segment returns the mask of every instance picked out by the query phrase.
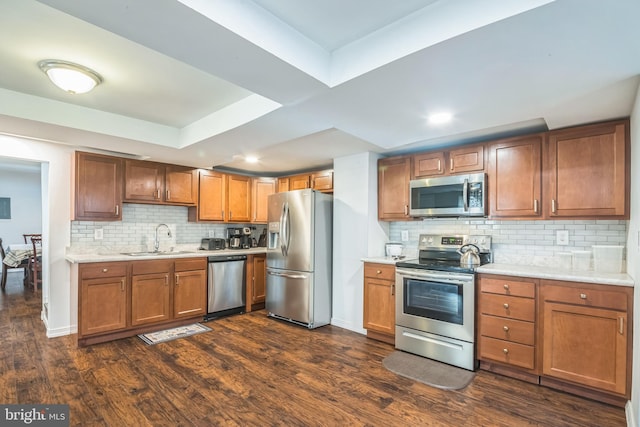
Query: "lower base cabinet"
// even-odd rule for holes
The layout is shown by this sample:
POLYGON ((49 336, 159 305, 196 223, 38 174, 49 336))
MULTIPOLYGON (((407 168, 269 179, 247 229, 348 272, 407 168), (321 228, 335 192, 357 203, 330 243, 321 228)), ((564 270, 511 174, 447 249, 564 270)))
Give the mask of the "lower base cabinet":
POLYGON ((479 335, 478 356, 481 368, 576 394, 617 406, 624 406, 631 394, 632 332, 633 287, 604 285, 575 282, 504 277, 480 274, 479 279, 479 300, 478 321, 479 335), (533 319, 527 312, 520 311, 516 303, 526 303, 530 297, 530 306, 538 306, 533 319), (511 292, 511 298, 507 300, 507 292, 511 292))
POLYGON ((256 254, 254 255, 249 255, 247 261, 246 288, 246 311, 248 312, 264 308, 266 296, 266 254, 256 254))
POLYGON ((367 336, 376 339, 393 344, 395 343, 395 265, 375 263, 364 263, 364 296, 363 319, 363 326, 367 331, 367 336))
POLYGON ((83 346, 187 324, 201 320, 206 311, 206 302, 207 282, 206 278, 207 258, 190 258, 184 259, 158 260, 80 264, 77 268, 78 286, 78 345, 83 346))

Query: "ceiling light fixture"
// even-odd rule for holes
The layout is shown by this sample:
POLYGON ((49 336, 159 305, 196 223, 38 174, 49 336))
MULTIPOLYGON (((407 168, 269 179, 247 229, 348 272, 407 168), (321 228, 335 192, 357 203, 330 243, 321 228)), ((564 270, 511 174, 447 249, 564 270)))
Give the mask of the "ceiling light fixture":
POLYGON ((48 59, 43 60, 38 63, 39 68, 43 71, 56 86, 67 92, 74 94, 79 94, 88 92, 103 81, 102 77, 96 72, 88 68, 81 65, 66 61, 48 59))
POLYGON ((254 156, 246 156, 245 159, 246 162, 251 163, 256 163, 258 162, 258 158, 254 156))
POLYGON ((431 114, 428 118, 428 120, 429 124, 436 125, 448 123, 452 120, 452 114, 447 112, 443 112, 439 113, 431 114))

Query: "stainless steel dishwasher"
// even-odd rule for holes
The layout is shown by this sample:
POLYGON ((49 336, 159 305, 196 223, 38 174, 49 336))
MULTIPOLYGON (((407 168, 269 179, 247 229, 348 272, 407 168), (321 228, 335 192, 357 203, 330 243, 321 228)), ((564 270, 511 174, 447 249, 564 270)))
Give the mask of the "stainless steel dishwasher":
POLYGON ((223 316, 244 312, 246 299, 246 255, 220 255, 208 257, 208 305, 207 314, 204 320, 208 320, 223 316))

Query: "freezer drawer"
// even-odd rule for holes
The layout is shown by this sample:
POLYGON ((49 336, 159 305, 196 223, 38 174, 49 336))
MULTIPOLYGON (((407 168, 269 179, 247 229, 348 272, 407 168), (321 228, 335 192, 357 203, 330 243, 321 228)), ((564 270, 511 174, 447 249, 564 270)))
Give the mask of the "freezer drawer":
POLYGON ((285 270, 267 269, 266 299, 265 306, 270 316, 277 317, 296 322, 308 326, 313 323, 312 300, 313 273, 285 270))

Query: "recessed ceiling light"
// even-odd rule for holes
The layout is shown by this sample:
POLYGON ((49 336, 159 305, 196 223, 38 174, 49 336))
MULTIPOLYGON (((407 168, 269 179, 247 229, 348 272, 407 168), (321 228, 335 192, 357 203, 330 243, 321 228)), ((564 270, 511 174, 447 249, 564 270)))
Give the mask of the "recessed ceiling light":
POLYGON ((445 112, 441 112, 439 113, 435 113, 428 116, 428 120, 429 124, 438 125, 447 123, 451 121, 453 117, 451 113, 445 112))
POLYGON ((102 82, 102 77, 96 72, 88 68, 81 65, 66 61, 49 59, 43 60, 38 63, 39 68, 43 71, 56 86, 67 92, 74 94, 79 94, 88 92, 102 82))
POLYGON ((256 163, 258 162, 258 158, 254 156, 246 156, 245 159, 246 162, 249 163, 256 163))

